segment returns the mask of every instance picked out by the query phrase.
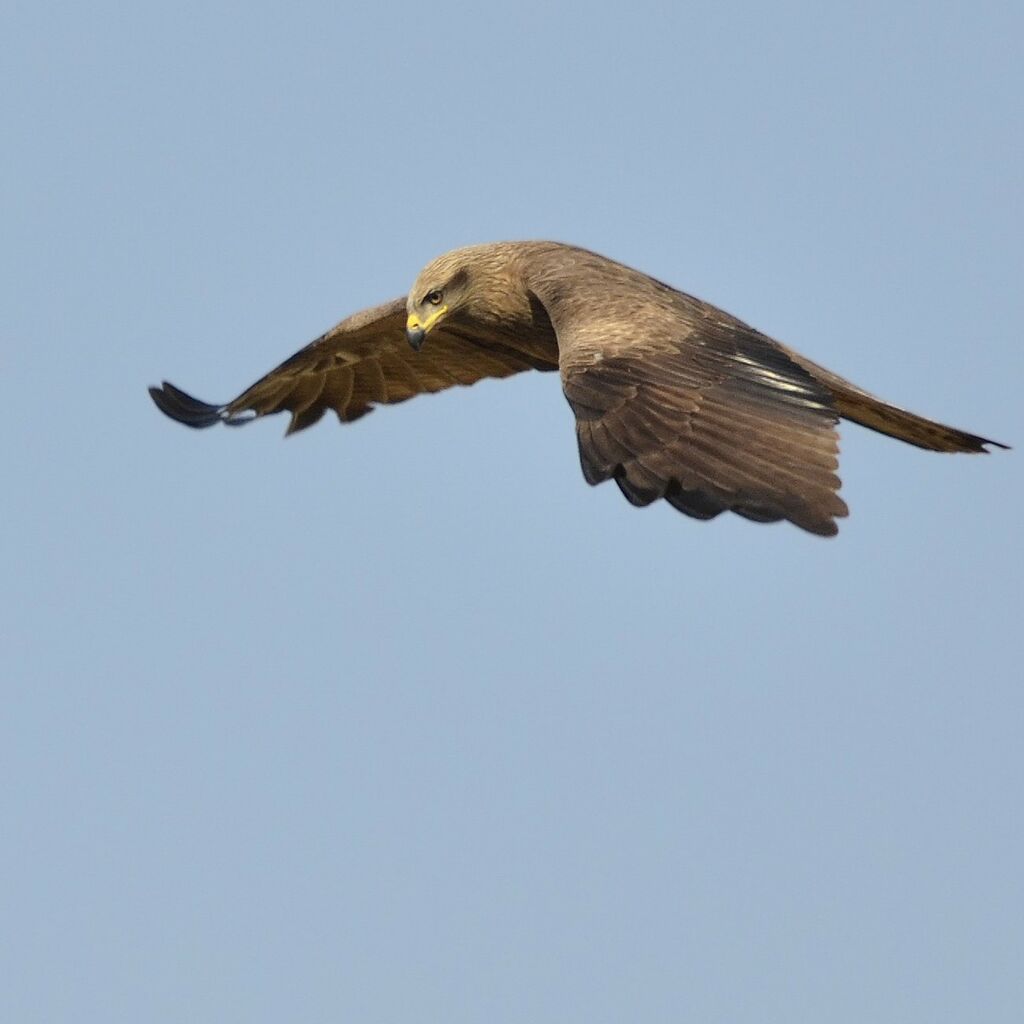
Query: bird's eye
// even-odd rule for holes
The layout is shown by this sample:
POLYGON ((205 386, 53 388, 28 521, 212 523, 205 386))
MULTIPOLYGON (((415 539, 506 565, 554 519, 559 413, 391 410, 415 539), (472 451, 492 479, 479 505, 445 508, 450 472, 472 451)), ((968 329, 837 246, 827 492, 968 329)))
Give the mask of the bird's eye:
POLYGON ((442 301, 443 296, 440 290, 435 289, 427 293, 425 297, 426 302, 432 305, 439 305, 442 301))

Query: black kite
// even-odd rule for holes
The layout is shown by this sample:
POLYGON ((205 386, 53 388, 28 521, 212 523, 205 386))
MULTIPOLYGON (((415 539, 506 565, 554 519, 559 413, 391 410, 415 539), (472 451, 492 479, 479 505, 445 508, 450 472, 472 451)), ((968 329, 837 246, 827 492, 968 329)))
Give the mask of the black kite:
POLYGON ((946 452, 984 452, 986 444, 1006 446, 921 417, 880 400, 724 312, 637 271, 585 250, 548 241, 478 245, 444 254, 424 268, 408 296, 347 318, 224 405, 204 404, 168 383, 149 391, 163 413, 191 427, 243 423, 274 412, 290 411, 289 433, 311 426, 330 408, 343 423, 360 418, 376 404, 398 403, 416 395, 532 369, 558 371, 575 416, 583 475, 592 485, 613 478, 631 503, 645 505, 662 498, 687 515, 707 520, 727 509, 759 523, 785 519, 810 532, 832 536, 848 508, 838 495, 836 422, 842 417, 922 448, 946 452))

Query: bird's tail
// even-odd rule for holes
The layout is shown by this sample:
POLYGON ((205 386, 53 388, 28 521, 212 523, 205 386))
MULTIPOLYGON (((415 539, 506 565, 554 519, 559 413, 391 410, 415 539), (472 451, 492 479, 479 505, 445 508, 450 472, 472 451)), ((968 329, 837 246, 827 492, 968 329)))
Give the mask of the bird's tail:
POLYGON ((791 353, 793 359, 805 368, 831 391, 840 416, 871 429, 924 449, 943 452, 986 453, 986 444, 1005 449, 1009 446, 923 417, 887 403, 852 384, 848 381, 795 353, 791 353))
POLYGON ((986 452, 986 444, 1004 449, 1008 446, 920 416, 856 391, 846 393, 834 391, 837 406, 841 416, 867 427, 903 441, 925 449, 944 452, 986 452))

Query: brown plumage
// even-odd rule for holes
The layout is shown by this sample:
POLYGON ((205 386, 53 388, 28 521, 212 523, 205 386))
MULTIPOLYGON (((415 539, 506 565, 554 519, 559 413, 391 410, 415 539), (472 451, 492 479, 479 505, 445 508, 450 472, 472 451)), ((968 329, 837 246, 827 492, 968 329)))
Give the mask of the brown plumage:
POLYGON ((309 427, 331 408, 343 423, 357 419, 378 404, 399 403, 415 395, 531 369, 560 371, 564 392, 576 416, 579 449, 584 476, 592 485, 613 478, 631 503, 645 505, 662 498, 687 515, 706 520, 728 510, 761 523, 786 519, 815 534, 832 535, 848 509, 838 494, 836 425, 840 416, 919 447, 946 452, 984 452, 986 444, 1005 446, 888 405, 722 311, 628 267, 582 249, 546 241, 477 245, 445 254, 424 268, 408 296, 347 318, 224 405, 202 403, 167 383, 149 392, 163 413, 192 427, 242 423, 277 411, 290 411, 289 433, 309 427))

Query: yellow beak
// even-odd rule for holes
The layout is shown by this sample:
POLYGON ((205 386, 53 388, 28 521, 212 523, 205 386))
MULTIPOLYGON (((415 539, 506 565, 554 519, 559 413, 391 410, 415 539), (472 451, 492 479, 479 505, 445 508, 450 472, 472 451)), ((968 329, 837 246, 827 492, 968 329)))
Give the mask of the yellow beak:
POLYGON ((407 337, 412 348, 416 351, 420 349, 428 332, 448 311, 448 306, 444 305, 436 309, 423 321, 415 314, 410 314, 407 320, 406 329, 407 337))

